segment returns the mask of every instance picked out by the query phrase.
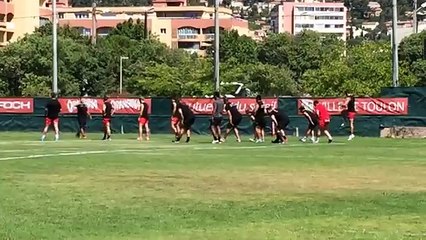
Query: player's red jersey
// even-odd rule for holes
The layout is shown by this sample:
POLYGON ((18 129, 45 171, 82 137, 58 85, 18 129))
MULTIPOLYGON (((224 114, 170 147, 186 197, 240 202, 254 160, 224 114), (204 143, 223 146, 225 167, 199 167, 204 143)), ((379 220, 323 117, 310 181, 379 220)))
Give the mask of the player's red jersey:
POLYGON ((330 115, 328 111, 325 107, 324 105, 320 104, 318 104, 315 108, 315 110, 320 120, 326 121, 328 120, 329 122, 330 118, 330 115))

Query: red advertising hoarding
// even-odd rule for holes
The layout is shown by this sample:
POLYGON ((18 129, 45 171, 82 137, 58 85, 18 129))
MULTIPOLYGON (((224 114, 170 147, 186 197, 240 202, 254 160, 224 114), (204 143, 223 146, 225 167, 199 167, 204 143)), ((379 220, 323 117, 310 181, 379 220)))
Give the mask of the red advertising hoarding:
MULTIPOLYGON (((361 115, 408 115, 408 98, 356 98, 355 105, 356 112, 361 115)), ((342 98, 328 98, 326 99, 298 99, 298 107, 302 106, 302 105, 310 109, 314 108, 313 107, 313 101, 317 100, 326 107, 331 115, 339 115, 344 110, 344 106, 346 99, 342 98)))
MULTIPOLYGON (((207 115, 212 114, 213 108, 213 99, 207 98, 182 98, 181 101, 189 106, 195 114, 200 115, 207 115)), ((237 108, 241 114, 246 114, 246 109, 253 110, 256 105, 256 100, 253 98, 230 98, 229 100, 232 104, 237 106, 237 108)), ((266 98, 262 100, 264 101, 266 107, 272 106, 273 107, 278 107, 278 102, 277 98, 266 98)))
MULTIPOLYGON (((110 98, 111 102, 116 114, 128 114, 135 115, 140 113, 140 103, 138 98, 110 98)), ((76 105, 80 104, 78 98, 60 98, 59 100, 61 104, 62 108, 62 114, 76 114, 77 112, 76 105)), ((83 98, 83 102, 87 105, 88 109, 91 114, 102 114, 103 99, 99 98, 83 98)), ((145 99, 145 101, 149 107, 149 113, 151 113, 151 99, 145 99)))
POLYGON ((0 113, 33 113, 34 109, 34 102, 32 98, 0 98, 0 113))

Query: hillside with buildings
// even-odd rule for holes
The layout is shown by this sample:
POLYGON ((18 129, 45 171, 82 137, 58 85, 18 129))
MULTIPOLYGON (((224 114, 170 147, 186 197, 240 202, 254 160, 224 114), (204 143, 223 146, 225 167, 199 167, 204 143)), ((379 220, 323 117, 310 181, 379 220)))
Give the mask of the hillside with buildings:
MULTIPOLYGON (((83 36, 90 36, 95 34, 99 37, 107 35, 119 24, 130 19, 146 21, 146 27, 149 32, 171 48, 180 48, 192 53, 205 54, 207 47, 212 44, 214 29, 214 9, 206 6, 188 6, 186 0, 153 0, 152 6, 127 6, 115 7, 111 6, 89 7, 76 7, 69 5, 67 0, 59 0, 57 9, 60 26, 69 26, 77 29, 83 36)), ((8 18, 2 17, 3 26, 0 30, 0 45, 5 46, 9 41, 14 41, 50 21, 52 17, 51 2, 45 1, 14 0, 9 2, 0 1, 1 10, 8 18)), ((233 16, 231 9, 219 7, 220 29, 235 30, 243 35, 253 35, 249 30, 248 21, 233 16)))
MULTIPOLYGON (((257 40, 261 40, 269 33, 286 33, 296 34, 304 30, 312 30, 323 34, 336 36, 343 40, 358 38, 377 39, 388 39, 390 32, 391 5, 389 0, 370 1, 364 0, 355 0, 338 2, 305 0, 292 2, 286 1, 222 1, 219 9, 220 27, 226 30, 237 30, 239 34, 249 36, 257 40)), ((57 0, 59 22, 61 26, 68 25, 77 29, 83 35, 88 36, 95 35, 101 37, 106 35, 118 24, 130 19, 146 21, 146 29, 168 46, 174 48, 181 48, 192 53, 205 54, 213 39, 214 9, 210 6, 214 1, 196 0, 110 0, 95 1, 97 6, 92 8, 92 0, 57 0)), ((0 46, 4 46, 50 21, 52 17, 51 4, 50 0, 33 1, 23 0, 0 0, 0 46)), ((398 39, 408 35, 413 29, 413 9, 407 0, 400 0, 399 9, 398 39)), ((426 29, 426 23, 424 19, 424 12, 418 10, 419 30, 426 29)), ((421 0, 417 6, 423 4, 421 0)))

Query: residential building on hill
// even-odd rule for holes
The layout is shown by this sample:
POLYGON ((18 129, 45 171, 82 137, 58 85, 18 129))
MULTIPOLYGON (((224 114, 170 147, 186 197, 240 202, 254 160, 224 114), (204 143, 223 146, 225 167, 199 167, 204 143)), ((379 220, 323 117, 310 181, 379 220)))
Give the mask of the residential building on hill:
POLYGON ((18 38, 22 36, 26 33, 34 31, 35 28, 39 26, 39 1, 19 0, 0 0, 0 46, 4 46, 8 44, 8 42, 17 40, 18 38))
POLYGON ((322 34, 326 34, 335 35, 343 40, 346 40, 346 19, 347 10, 342 2, 283 2, 283 3, 274 7, 271 13, 271 28, 272 32, 279 33, 287 32, 292 34, 296 34, 304 30, 311 30, 316 31, 322 34))
MULTIPOLYGON (((139 19, 143 21, 146 17, 148 31, 157 37, 162 42, 173 48, 180 48, 192 53, 204 54, 208 46, 210 46, 214 37, 214 9, 202 6, 187 6, 186 0, 153 0, 153 6, 147 7, 97 7, 94 15, 92 8, 86 7, 72 7, 68 5, 67 0, 58 0, 57 8, 59 25, 63 26, 68 25, 77 29, 84 35, 91 36, 93 31, 91 26, 95 25, 97 36, 105 36, 118 24, 131 19, 135 20, 139 19)), ((27 33, 33 32, 35 28, 52 19, 51 3, 50 0, 46 1, 14 0, 10 3, 1 5, 1 0, 0 1, 0 12, 4 14, 3 5, 8 5, 11 19, 10 24, 14 26, 14 32, 8 35, 7 28, 4 31, 1 26, 8 25, 0 23, 0 33, 3 30, 5 37, 1 39, 4 46, 9 41, 13 41, 27 33), (18 3, 23 5, 23 1, 28 2, 34 2, 34 8, 38 10, 30 12, 30 9, 19 14, 28 21, 23 21, 18 26, 18 19, 13 20, 14 12, 16 16, 18 3)), ((235 18, 232 14, 232 10, 225 8, 219 8, 220 29, 229 30, 236 30, 242 35, 250 36, 248 22, 239 18, 235 18)), ((18 6, 22 10, 28 8, 21 5, 18 6)))

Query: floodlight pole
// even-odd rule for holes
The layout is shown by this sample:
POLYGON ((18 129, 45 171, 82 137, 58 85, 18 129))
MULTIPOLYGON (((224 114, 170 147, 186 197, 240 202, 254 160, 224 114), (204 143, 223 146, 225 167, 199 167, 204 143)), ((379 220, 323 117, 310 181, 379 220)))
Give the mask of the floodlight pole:
POLYGON ((219 37, 220 33, 219 22, 219 12, 218 14, 219 6, 219 0, 215 0, 214 13, 215 13, 214 18, 214 25, 215 29, 214 38, 214 74, 215 86, 215 90, 218 91, 220 90, 220 82, 219 69, 220 65, 219 58, 219 43, 220 39, 219 37))
POLYGON ((398 57, 398 53, 397 34, 397 16, 398 18, 397 11, 397 0, 393 0, 392 2, 393 6, 393 12, 392 31, 392 45, 393 61, 393 65, 392 69, 393 75, 393 87, 398 87, 399 85, 399 74, 398 57))
POLYGON ((52 30, 52 34, 53 62, 53 76, 52 89, 54 93, 58 93, 58 64, 57 60, 58 56, 57 51, 57 15, 56 0, 52 0, 52 12, 53 16, 52 17, 53 23, 52 30))
POLYGON ((120 59, 120 70, 119 68, 120 73, 119 71, 120 77, 119 92, 120 96, 122 94, 123 84, 123 60, 126 60, 130 58, 121 56, 120 59))

